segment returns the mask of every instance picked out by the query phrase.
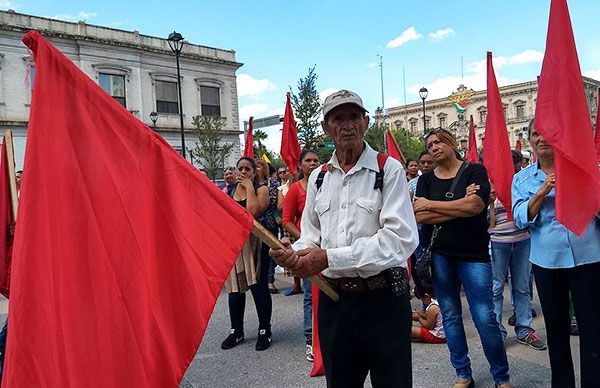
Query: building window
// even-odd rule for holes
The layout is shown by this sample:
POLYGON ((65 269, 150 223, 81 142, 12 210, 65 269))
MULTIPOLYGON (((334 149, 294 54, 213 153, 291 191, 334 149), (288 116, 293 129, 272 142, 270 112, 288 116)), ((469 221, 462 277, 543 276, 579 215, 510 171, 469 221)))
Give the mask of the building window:
POLYGON ((219 88, 215 87, 205 86, 200 86, 201 96, 201 114, 204 116, 221 116, 220 105, 220 101, 219 88))
POLYGON ((430 128, 430 119, 426 118, 425 121, 425 128, 430 128))
POLYGON ((525 105, 520 105, 516 106, 516 114, 517 118, 522 119, 525 117, 524 106, 525 105))
POLYGON ((486 119, 486 112, 487 114, 486 110, 483 110, 479 112, 480 116, 480 123, 483 124, 485 123, 486 119))
POLYGON ((156 109, 158 113, 179 113, 178 99, 177 94, 177 82, 159 81, 155 81, 156 95, 156 109))
POLYGON ((415 119, 413 119, 409 121, 410 123, 410 131, 412 132, 416 132, 416 128, 417 120, 415 119))
POLYGON ((124 107, 126 107, 125 84, 125 76, 121 75, 116 75, 103 73, 99 73, 98 76, 100 86, 111 96, 116 100, 124 107))
POLYGON ((446 117, 440 117, 439 120, 439 126, 444 129, 446 128, 446 117))
POLYGON ((507 112, 508 108, 507 106, 503 106, 503 113, 505 120, 509 117, 508 116, 507 112))

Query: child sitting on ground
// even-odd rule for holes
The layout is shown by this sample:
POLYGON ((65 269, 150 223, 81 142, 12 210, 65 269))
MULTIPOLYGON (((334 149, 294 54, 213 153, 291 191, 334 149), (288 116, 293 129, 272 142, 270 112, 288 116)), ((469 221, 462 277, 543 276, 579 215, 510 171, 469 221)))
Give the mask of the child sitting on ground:
POLYGON ((439 305, 435 297, 432 285, 421 281, 414 291, 415 296, 422 301, 424 307, 424 311, 420 312, 413 310, 412 317, 413 321, 419 322, 421 326, 412 326, 412 339, 427 343, 445 343, 446 341, 442 321, 442 316, 439 305))

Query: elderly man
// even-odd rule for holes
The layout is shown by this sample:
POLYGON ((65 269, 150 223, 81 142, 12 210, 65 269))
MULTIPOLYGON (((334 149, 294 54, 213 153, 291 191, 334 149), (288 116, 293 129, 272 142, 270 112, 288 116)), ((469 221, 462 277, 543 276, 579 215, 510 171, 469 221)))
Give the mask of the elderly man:
POLYGON ((336 150, 330 160, 311 174, 308 183, 306 205, 302 218, 300 239, 292 246, 284 240, 287 250, 272 250, 271 255, 281 265, 290 269, 295 276, 308 277, 322 272, 323 278, 332 284, 340 294, 340 302, 334 302, 321 292, 319 302, 319 334, 328 387, 362 387, 369 371, 373 386, 407 387, 412 385, 411 358, 411 313, 407 283, 407 259, 417 246, 417 229, 408 194, 405 172, 399 162, 376 152, 363 140, 369 119, 360 97, 353 92, 342 90, 327 97, 324 102, 322 127, 335 144, 336 150))

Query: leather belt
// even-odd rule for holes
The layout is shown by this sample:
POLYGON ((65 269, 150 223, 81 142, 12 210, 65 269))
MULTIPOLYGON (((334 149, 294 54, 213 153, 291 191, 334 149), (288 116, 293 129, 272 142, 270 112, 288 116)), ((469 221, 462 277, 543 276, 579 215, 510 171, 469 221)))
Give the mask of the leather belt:
POLYGON ((333 278, 323 276, 324 279, 341 291, 351 293, 358 293, 377 290, 390 287, 390 283, 384 271, 382 273, 366 278, 355 277, 333 278))

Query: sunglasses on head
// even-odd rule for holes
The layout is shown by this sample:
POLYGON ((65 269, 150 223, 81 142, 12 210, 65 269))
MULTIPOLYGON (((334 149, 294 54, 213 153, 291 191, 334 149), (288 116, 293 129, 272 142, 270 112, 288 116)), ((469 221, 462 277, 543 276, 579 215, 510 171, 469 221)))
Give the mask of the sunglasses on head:
POLYGON ((425 133, 426 134, 422 137, 425 139, 429 137, 430 135, 435 134, 439 132, 447 132, 446 130, 440 127, 432 129, 425 133))

